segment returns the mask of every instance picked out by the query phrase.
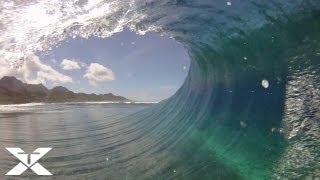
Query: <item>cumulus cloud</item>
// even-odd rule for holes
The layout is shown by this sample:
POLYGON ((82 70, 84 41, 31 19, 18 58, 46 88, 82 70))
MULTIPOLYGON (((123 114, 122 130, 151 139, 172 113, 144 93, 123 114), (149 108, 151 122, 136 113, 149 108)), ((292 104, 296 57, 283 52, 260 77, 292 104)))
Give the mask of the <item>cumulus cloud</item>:
POLYGON ((115 79, 114 76, 114 74, 112 70, 97 63, 91 63, 87 68, 86 73, 84 76, 84 78, 88 79, 88 80, 91 85, 95 85, 100 82, 109 81, 111 81, 115 79))
POLYGON ((80 69, 80 66, 78 62, 73 60, 64 59, 61 64, 62 68, 62 69, 67 70, 71 70, 80 69))
POLYGON ((19 58, 22 60, 18 61, 12 61, 9 59, 17 59, 17 54, 12 54, 12 57, 8 57, 8 53, 5 58, 7 60, 0 60, 0 79, 4 76, 14 76, 23 81, 27 83, 35 84, 42 83, 51 82, 55 84, 62 83, 70 83, 74 80, 70 77, 62 74, 55 70, 50 66, 41 62, 37 56, 33 55, 23 55, 19 58))

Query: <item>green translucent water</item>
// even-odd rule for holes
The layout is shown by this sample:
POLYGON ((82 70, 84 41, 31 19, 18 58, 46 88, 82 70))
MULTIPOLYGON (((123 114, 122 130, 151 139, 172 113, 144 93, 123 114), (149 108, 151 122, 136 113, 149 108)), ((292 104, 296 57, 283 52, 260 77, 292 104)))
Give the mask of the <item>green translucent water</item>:
MULTIPOLYGON (((135 1, 127 12, 126 6, 114 13, 116 17, 123 14, 125 20, 137 17, 145 18, 131 20, 127 25, 138 31, 152 29, 171 36, 184 45, 190 54, 191 64, 189 73, 182 87, 170 98, 152 107, 100 105, 91 106, 78 104, 54 106, 59 113, 53 116, 42 112, 46 109, 52 109, 51 105, 44 105, 44 109, 36 109, 29 112, 15 112, 1 114, 1 142, 3 146, 14 145, 27 147, 52 146, 55 150, 43 159, 43 164, 54 173, 57 179, 207 179, 233 180, 238 179, 260 180, 277 179, 320 179, 320 121, 320 10, 319 0, 265 1, 234 1, 230 4, 220 1, 179 1, 135 1), (266 81, 270 84, 267 88, 261 85, 266 81)), ((93 17, 92 29, 82 32, 82 36, 89 34, 98 34, 108 25, 119 26, 108 21, 109 16, 93 17)), ((1 151, 1 158, 0 170, 4 171, 17 164, 8 153, 1 151)), ((26 179, 35 177, 29 173, 21 177, 26 179)), ((51 37, 44 37, 48 40, 56 39, 51 37)))

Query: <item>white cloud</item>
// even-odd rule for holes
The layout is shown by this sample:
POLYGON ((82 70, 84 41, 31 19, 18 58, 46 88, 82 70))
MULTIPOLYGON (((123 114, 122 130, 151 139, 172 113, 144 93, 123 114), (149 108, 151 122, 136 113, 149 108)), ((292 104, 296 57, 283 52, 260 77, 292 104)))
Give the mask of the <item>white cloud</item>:
POLYGON ((87 79, 91 85, 96 85, 98 82, 111 81, 115 79, 114 76, 114 74, 112 70, 97 63, 91 63, 87 68, 86 74, 83 77, 87 79))
POLYGON ((23 81, 27 83, 35 84, 42 83, 51 82, 55 84, 62 83, 70 83, 74 80, 70 77, 62 74, 55 70, 50 66, 41 62, 37 56, 29 54, 30 55, 12 54, 7 54, 3 57, 0 51, 0 57, 2 57, 6 60, 0 60, 0 79, 4 76, 14 76, 23 81), (17 59, 18 55, 21 60, 19 61, 12 61, 12 59, 17 59))
POLYGON ((62 68, 62 69, 67 70, 81 69, 81 68, 78 62, 73 60, 64 59, 61 64, 62 68))

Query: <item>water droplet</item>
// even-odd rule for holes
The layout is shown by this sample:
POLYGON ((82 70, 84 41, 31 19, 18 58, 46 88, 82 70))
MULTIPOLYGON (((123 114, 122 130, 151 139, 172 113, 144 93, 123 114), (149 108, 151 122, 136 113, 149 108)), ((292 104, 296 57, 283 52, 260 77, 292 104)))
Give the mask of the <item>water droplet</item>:
POLYGON ((245 122, 241 121, 240 120, 240 124, 242 128, 245 128, 247 126, 245 122))
POLYGON ((269 83, 268 80, 264 79, 263 79, 261 83, 261 84, 264 88, 268 88, 269 87, 269 83))

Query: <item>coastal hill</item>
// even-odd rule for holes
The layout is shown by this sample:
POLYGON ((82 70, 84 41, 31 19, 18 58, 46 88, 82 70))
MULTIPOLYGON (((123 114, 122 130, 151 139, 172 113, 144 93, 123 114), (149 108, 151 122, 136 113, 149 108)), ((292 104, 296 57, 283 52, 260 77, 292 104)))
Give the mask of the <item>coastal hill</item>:
POLYGON ((44 85, 40 84, 34 85, 36 84, 27 84, 11 76, 4 76, 0 81, 0 104, 16 104, 36 102, 44 102, 48 103, 63 102, 92 102, 107 101, 122 102, 131 101, 124 97, 120 96, 116 96, 111 93, 105 94, 98 94, 100 95, 95 94, 75 93, 62 86, 58 86, 51 89, 46 88, 44 85))

